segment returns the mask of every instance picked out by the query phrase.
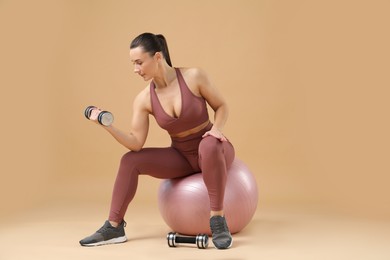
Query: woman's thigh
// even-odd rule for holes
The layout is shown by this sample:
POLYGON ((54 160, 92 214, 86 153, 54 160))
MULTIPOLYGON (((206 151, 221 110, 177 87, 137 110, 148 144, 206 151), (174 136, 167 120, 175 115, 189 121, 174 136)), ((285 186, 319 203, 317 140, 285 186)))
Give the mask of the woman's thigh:
POLYGON ((153 177, 164 179, 176 178, 185 176, 194 173, 194 171, 191 166, 187 159, 174 148, 170 147, 165 148, 145 148, 140 151, 136 152, 130 152, 124 155, 121 163, 123 167, 123 164, 135 167, 139 174, 144 175, 149 175, 153 177))

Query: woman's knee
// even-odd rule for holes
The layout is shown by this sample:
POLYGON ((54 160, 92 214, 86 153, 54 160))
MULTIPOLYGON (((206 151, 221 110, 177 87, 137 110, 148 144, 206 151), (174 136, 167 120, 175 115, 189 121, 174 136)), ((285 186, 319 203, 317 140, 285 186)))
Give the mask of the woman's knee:
POLYGON ((203 138, 199 146, 199 153, 204 156, 207 156, 221 154, 223 153, 223 146, 221 141, 216 138, 212 136, 208 136, 204 138, 203 138))
POLYGON ((235 156, 235 153, 233 145, 229 142, 223 141, 223 142, 212 136, 208 136, 208 137, 203 138, 199 146, 200 164, 201 165, 201 161, 205 160, 210 160, 214 162, 221 160, 225 161, 226 166, 229 168, 235 156))
POLYGON ((134 153, 131 151, 126 153, 121 157, 120 163, 122 164, 126 164, 134 160, 134 153))
POLYGON ((130 151, 126 153, 121 157, 120 163, 122 167, 124 165, 136 167, 138 164, 142 162, 143 155, 141 154, 143 153, 130 151))

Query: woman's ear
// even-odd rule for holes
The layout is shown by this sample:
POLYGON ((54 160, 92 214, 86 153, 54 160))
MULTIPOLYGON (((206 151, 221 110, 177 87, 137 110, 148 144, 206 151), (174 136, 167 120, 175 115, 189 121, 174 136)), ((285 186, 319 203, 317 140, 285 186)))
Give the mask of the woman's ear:
POLYGON ((163 59, 163 56, 161 52, 156 52, 154 56, 154 59, 159 62, 160 61, 163 59))

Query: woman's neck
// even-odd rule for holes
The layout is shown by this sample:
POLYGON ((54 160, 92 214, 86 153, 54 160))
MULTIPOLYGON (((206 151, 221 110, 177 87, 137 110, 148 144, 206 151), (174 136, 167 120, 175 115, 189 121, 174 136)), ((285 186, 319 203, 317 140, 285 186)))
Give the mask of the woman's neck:
POLYGON ((174 68, 169 66, 166 62, 159 66, 159 70, 158 74, 154 77, 153 76, 153 81, 157 89, 158 88, 164 88, 168 86, 175 78, 176 80, 176 72, 174 68))

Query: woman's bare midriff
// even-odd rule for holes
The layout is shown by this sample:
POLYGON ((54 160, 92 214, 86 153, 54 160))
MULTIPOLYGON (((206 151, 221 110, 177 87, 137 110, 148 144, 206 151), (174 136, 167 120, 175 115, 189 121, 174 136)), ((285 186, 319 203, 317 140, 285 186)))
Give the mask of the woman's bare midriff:
POLYGON ((185 137, 187 136, 198 132, 203 129, 208 125, 210 121, 208 119, 207 121, 198 126, 193 128, 180 133, 170 135, 172 136, 170 137, 179 138, 185 137))

